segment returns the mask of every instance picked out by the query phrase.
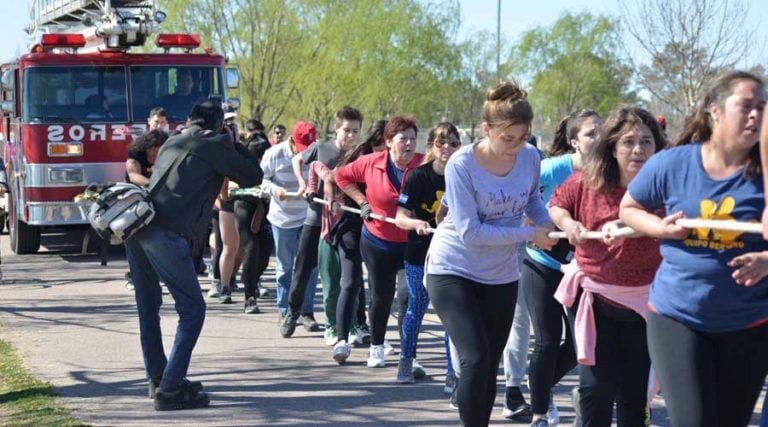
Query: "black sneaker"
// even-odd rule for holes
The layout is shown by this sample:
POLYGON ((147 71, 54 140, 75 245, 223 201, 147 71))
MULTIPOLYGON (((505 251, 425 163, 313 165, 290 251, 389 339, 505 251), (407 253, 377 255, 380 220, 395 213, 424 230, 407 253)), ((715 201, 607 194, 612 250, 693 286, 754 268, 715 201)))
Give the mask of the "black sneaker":
POLYGON ((506 387, 505 396, 505 404, 502 414, 505 418, 521 422, 530 423, 532 420, 532 415, 531 407, 527 404, 523 395, 519 387, 506 387))
POLYGON ((154 410, 161 411, 192 409, 207 407, 210 403, 210 399, 207 393, 201 391, 197 392, 188 387, 180 386, 174 391, 169 392, 157 390, 154 400, 154 410))
POLYGON ((320 330, 320 327, 318 323, 314 318, 314 314, 310 313, 301 315, 299 319, 305 329, 309 332, 316 332, 320 330))
POLYGON ((244 313, 247 314, 256 314, 260 313, 256 298, 254 297, 250 297, 245 301, 244 306, 244 313))
MULTIPOLYGON (((184 378, 181 383, 180 387, 188 389, 195 392, 199 392, 203 391, 203 384, 199 381, 191 381, 186 378, 184 378)), ((161 380, 151 379, 148 382, 148 396, 153 399, 155 398, 157 390, 160 384, 161 380)))
POLYGON ((300 316, 296 314, 289 312, 282 318, 280 325, 280 332, 283 338, 287 338, 291 337, 295 331, 296 326, 300 316))

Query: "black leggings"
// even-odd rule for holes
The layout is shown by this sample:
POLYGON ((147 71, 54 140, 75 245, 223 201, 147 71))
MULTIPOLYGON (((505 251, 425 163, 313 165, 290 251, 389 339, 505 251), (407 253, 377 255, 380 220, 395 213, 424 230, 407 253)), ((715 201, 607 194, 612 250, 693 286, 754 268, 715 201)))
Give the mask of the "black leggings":
POLYGON ((561 272, 543 265, 526 256, 523 263, 520 284, 524 293, 534 333, 534 346, 529 365, 529 382, 531 397, 531 407, 534 414, 546 414, 548 407, 552 387, 577 365, 573 335, 563 307, 553 296, 563 276, 561 272), (565 325, 565 341, 561 342, 564 323, 565 325))
MULTIPOLYGON (((614 401, 617 407, 617 427, 645 427, 648 382, 650 365, 646 335, 646 322, 641 316, 632 311, 619 308, 604 302, 595 295, 593 307, 596 329, 595 366, 579 365, 579 386, 581 417, 583 427, 611 427, 614 401)), ((576 314, 572 307, 568 314, 576 314)))
POLYGON ((404 256, 404 251, 383 251, 374 246, 370 241, 363 237, 360 242, 360 250, 368 272, 368 281, 371 294, 371 300, 369 312, 369 317, 371 324, 371 345, 382 345, 385 338, 388 319, 390 315, 395 292, 397 287, 399 308, 398 313, 398 330, 402 335, 402 320, 407 309, 407 284, 403 283, 398 287, 396 286, 398 272, 404 268, 403 260, 404 256))
POLYGON ((321 226, 316 226, 304 224, 300 235, 288 298, 289 309, 291 313, 300 314, 304 301, 307 285, 311 274, 318 265, 318 249, 321 231, 321 226))
MULTIPOLYGON (((213 278, 219 280, 220 278, 220 268, 219 261, 223 248, 223 242, 221 237, 219 215, 219 210, 215 208, 212 212, 211 219, 212 228, 214 233, 214 245, 215 243, 214 251, 211 255, 211 263, 213 270, 213 278)), ((230 284, 221 284, 227 286, 230 284)))
POLYGON ((341 269, 340 291, 337 303, 336 318, 336 326, 339 340, 347 340, 352 325, 355 302, 357 298, 356 325, 366 325, 365 309, 366 305, 363 276, 362 261, 360 250, 361 229, 359 225, 346 228, 336 236, 336 248, 339 254, 341 269))
POLYGON ((457 390, 460 416, 463 426, 488 426, 496 394, 496 382, 499 363, 513 321, 518 288, 516 282, 506 284, 490 285, 481 284, 459 276, 427 274, 427 288, 431 301, 447 332, 459 353, 461 376, 457 390))
MULTIPOLYGON (((241 246, 243 250, 242 279, 245 290, 245 300, 251 297, 258 298, 258 284, 261 277, 268 266, 274 243, 269 222, 264 218, 258 233, 252 233, 250 226, 252 216, 257 207, 256 203, 266 203, 261 200, 255 202, 244 200, 235 200, 234 213, 241 246)), ((214 265, 218 267, 218 262, 214 265)))
POLYGON ((714 333, 696 331, 668 317, 655 313, 648 313, 648 343, 655 370, 659 379, 672 425, 684 427, 691 426, 747 426, 755 404, 765 379, 768 362, 768 325, 730 332, 714 333))

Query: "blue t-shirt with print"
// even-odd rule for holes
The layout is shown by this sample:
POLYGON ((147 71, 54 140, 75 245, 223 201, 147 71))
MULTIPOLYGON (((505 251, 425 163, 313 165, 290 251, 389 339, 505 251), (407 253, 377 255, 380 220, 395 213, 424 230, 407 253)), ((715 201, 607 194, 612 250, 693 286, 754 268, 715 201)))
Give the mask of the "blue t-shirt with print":
MULTIPOLYGON (((544 159, 541 164, 540 181, 542 197, 545 203, 549 206, 549 201, 555 189, 561 184, 573 173, 572 158, 572 153, 544 159)), ((537 262, 555 270, 559 270, 562 264, 551 256, 545 251, 528 246, 527 251, 528 255, 537 262)), ((573 254, 572 249, 566 240, 561 240, 557 245, 563 245, 565 251, 570 253, 566 256, 569 260, 573 254)))
MULTIPOLYGON (((674 319, 693 329, 708 332, 722 332, 743 329, 768 320, 768 278, 750 287, 737 284, 731 276, 734 269, 726 264, 735 257, 750 252, 768 250, 768 245, 759 234, 723 231, 702 228, 693 230, 685 240, 661 240, 662 262, 653 281, 649 302, 654 311, 674 319)), ((713 179, 704 171, 701 153, 702 143, 695 143, 665 150, 653 156, 630 183, 628 191, 632 198, 650 212, 661 208, 669 214, 682 211, 687 218, 726 220, 749 222, 760 221, 764 205, 762 177, 748 180, 741 171, 724 179, 713 179)))

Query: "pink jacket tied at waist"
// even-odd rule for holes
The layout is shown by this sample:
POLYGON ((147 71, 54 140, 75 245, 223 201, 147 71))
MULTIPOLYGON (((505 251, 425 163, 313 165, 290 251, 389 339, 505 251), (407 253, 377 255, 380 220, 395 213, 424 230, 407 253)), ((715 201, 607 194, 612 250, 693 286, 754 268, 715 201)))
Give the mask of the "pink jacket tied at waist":
POLYGON ((594 293, 598 293, 605 298, 629 308, 646 318, 650 285, 629 287, 599 283, 591 279, 580 269, 575 260, 561 267, 564 275, 553 297, 566 307, 571 307, 574 303, 580 287, 584 290, 580 299, 575 321, 574 329, 578 362, 583 365, 591 366, 595 365, 596 329, 593 307, 594 293))

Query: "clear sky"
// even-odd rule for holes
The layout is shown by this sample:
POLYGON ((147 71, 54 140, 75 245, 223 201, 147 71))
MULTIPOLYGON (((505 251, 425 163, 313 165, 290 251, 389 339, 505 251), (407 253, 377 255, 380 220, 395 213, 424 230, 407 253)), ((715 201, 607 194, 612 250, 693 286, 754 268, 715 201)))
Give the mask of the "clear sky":
MULTIPOLYGON (((596 14, 619 15, 618 0, 501 0, 502 31, 514 41, 525 31, 538 26, 548 26, 555 22, 560 15, 567 11, 577 12, 586 11, 596 14)), ((26 49, 26 36, 23 29, 28 22, 30 0, 0 0, 3 10, 3 23, 0 27, 0 60, 5 60, 26 49)), ((497 0, 460 0, 462 11, 462 27, 458 37, 464 36, 473 30, 483 30, 496 31, 497 0)), ((768 49, 768 30, 768 26, 763 24, 758 30, 756 44, 762 48, 753 52, 755 57, 749 62, 761 62, 768 68, 768 49)), ((750 24, 755 26, 768 20, 768 0, 747 0, 750 5, 750 24)))

